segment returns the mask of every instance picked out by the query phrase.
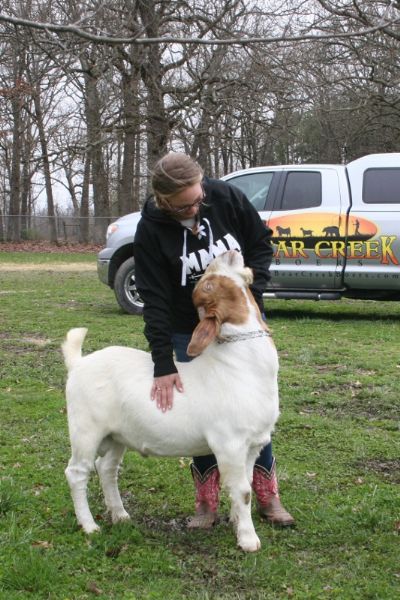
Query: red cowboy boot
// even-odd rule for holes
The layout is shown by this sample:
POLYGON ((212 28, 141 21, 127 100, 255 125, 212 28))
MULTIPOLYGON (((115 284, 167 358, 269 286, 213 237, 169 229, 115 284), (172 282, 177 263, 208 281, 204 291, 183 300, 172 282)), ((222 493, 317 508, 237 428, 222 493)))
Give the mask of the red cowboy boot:
POLYGON ((283 507, 280 500, 278 490, 278 485, 276 473, 275 460, 272 467, 269 472, 259 465, 255 465, 253 472, 253 479, 252 486, 256 496, 257 502, 257 509, 260 515, 270 523, 279 526, 286 527, 295 525, 295 520, 283 507))
POLYGON ((219 503, 219 487, 220 475, 217 466, 211 467, 202 475, 192 462, 191 467, 192 475, 194 480, 196 492, 195 505, 195 515, 188 520, 188 528, 194 528, 207 529, 213 526, 217 519, 217 511, 219 503))

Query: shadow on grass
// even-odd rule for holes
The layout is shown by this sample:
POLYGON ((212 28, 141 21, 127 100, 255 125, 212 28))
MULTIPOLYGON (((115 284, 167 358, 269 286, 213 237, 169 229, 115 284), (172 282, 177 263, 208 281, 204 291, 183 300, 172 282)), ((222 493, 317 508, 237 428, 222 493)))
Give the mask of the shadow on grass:
POLYGON ((287 308, 274 308, 272 303, 266 303, 266 312, 268 321, 273 321, 274 319, 295 320, 325 320, 334 322, 347 321, 370 322, 372 319, 382 321, 387 321, 400 322, 400 314, 392 314, 384 313, 384 309, 378 310, 364 310, 361 312, 353 308, 349 311, 345 306, 342 311, 338 310, 331 310, 327 307, 313 309, 308 307, 306 308, 296 308, 288 306, 287 308))

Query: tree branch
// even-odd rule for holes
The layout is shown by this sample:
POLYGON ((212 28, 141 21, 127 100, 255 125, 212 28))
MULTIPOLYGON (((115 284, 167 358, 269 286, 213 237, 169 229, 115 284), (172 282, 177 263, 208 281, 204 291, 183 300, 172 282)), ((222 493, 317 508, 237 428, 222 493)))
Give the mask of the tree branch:
POLYGON ((309 34, 289 36, 257 37, 247 37, 220 39, 221 38, 209 39, 194 37, 182 38, 174 36, 165 36, 152 38, 128 37, 114 37, 103 35, 96 35, 86 31, 74 25, 60 25, 48 23, 42 23, 0 14, 0 22, 10 23, 16 26, 20 26, 60 34, 65 33, 69 33, 81 38, 101 44, 116 45, 123 44, 146 45, 163 43, 180 44, 184 45, 188 44, 207 45, 231 45, 246 46, 254 44, 269 44, 285 42, 318 41, 336 39, 362 37, 383 30, 396 23, 400 23, 400 19, 393 19, 389 21, 381 22, 377 25, 373 26, 357 31, 341 33, 323 34, 309 34))

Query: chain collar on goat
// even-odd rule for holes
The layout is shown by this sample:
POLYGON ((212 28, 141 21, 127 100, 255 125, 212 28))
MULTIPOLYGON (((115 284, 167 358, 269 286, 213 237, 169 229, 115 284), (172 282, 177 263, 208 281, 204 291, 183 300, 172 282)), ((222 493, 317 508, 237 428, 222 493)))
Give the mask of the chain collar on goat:
POLYGON ((252 331, 244 333, 227 335, 218 337, 215 341, 219 344, 221 344, 239 341, 255 338, 267 336, 271 337, 271 332, 264 330, 255 330, 257 331, 252 331))

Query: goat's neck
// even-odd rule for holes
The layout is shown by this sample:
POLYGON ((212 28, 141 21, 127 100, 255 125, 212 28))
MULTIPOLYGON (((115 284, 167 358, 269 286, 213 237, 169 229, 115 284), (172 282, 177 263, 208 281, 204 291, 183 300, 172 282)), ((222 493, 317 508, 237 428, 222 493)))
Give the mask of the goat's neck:
POLYGON ((254 319, 248 318, 245 323, 239 325, 226 322, 221 326, 219 334, 213 344, 209 346, 205 352, 218 360, 214 364, 215 368, 222 367, 232 369, 235 374, 244 367, 246 370, 246 377, 250 377, 252 373, 258 379, 263 376, 264 369, 260 369, 260 365, 265 365, 268 360, 271 349, 271 344, 267 341, 269 336, 267 328, 263 326, 259 319, 254 319))
POLYGON ((259 331, 263 331, 265 328, 256 317, 250 315, 248 319, 242 324, 237 324, 231 323, 227 321, 221 325, 219 337, 222 337, 231 335, 247 333, 259 331))

